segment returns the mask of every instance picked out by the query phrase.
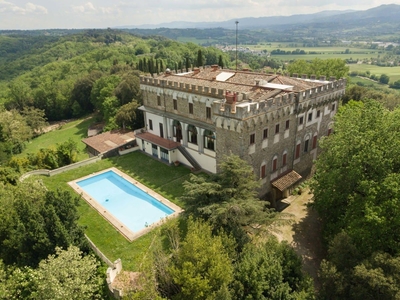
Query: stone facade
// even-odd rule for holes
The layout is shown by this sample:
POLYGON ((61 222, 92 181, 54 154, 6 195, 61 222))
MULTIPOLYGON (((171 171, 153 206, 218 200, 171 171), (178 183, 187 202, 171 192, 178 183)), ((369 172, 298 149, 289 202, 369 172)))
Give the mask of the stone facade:
MULTIPOLYGON (((204 170, 214 173, 218 171, 218 166, 225 155, 232 153, 240 156, 252 166, 255 174, 262 182, 260 197, 270 193, 275 198, 281 196, 282 191, 274 191, 270 183, 293 170, 304 177, 309 174, 318 153, 318 140, 330 133, 333 117, 337 110, 340 98, 345 93, 346 79, 339 80, 322 78, 291 77, 271 74, 263 74, 241 71, 221 70, 214 66, 182 74, 164 74, 152 77, 141 77, 141 86, 144 102, 141 109, 145 112, 146 130, 155 135, 179 143, 189 154, 204 170)), ((179 152, 168 149, 168 162, 180 160, 179 152)), ((190 165, 191 159, 182 159, 182 163, 190 165)))

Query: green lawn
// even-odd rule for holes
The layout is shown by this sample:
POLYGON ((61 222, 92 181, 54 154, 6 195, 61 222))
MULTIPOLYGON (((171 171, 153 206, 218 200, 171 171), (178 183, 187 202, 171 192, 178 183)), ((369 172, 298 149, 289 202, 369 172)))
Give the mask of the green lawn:
POLYGON ((87 137, 87 130, 90 124, 94 122, 93 118, 89 117, 90 118, 74 120, 68 123, 56 130, 49 132, 31 140, 30 142, 26 144, 26 149, 20 154, 17 156, 25 156, 29 153, 37 153, 40 149, 44 148, 55 147, 57 143, 62 143, 71 138, 77 143, 79 151, 78 160, 82 160, 89 157, 85 150, 85 144, 81 140, 87 137))
MULTIPOLYGON (((184 204, 178 199, 183 193, 182 183, 190 177, 190 170, 183 166, 176 167, 167 165, 156 160, 140 152, 134 152, 127 155, 106 159, 91 165, 86 166, 51 177, 40 177, 49 189, 63 188, 75 193, 67 184, 67 182, 90 174, 111 167, 115 167, 131 176, 147 186, 151 188, 179 206, 184 207, 184 204)), ((107 257, 112 261, 121 258, 124 270, 128 270, 137 271, 150 245, 153 238, 160 238, 160 230, 155 230, 144 236, 132 242, 127 240, 111 225, 81 198, 79 209, 80 217, 79 224, 86 226, 86 234, 107 257)))

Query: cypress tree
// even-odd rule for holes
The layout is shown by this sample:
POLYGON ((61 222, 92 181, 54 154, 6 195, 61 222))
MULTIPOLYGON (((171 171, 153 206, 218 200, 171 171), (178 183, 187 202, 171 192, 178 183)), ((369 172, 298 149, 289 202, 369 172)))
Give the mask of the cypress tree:
POLYGON ((199 49, 198 52, 197 63, 197 67, 199 67, 203 66, 203 58, 201 49, 199 49))
POLYGON ((163 72, 161 73, 165 72, 165 70, 163 65, 163 61, 161 58, 160 63, 160 72, 163 72))
POLYGON ((158 61, 156 58, 155 65, 155 71, 158 75, 159 73, 159 66, 158 61))
POLYGON ((186 56, 185 63, 186 72, 188 72, 190 67, 189 58, 187 57, 186 56))
POLYGON ((219 55, 219 60, 218 64, 223 70, 224 66, 222 55, 219 55))

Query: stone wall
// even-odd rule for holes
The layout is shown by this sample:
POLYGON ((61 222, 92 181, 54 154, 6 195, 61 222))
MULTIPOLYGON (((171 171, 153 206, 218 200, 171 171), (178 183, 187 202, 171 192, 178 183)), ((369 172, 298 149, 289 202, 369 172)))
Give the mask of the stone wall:
POLYGON ((20 177, 20 181, 22 181, 28 177, 32 175, 40 175, 51 176, 55 175, 74 169, 79 168, 79 167, 94 163, 101 160, 104 157, 101 155, 97 155, 99 156, 92 157, 88 159, 72 164, 59 168, 52 170, 43 169, 30 171, 24 174, 20 177))

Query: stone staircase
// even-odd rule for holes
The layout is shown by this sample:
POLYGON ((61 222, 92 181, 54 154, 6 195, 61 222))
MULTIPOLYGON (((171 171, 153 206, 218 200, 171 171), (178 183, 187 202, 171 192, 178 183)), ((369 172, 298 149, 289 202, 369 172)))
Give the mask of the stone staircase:
POLYGON ((198 163, 190 154, 184 147, 180 145, 179 147, 178 145, 178 149, 182 154, 189 162, 193 167, 194 169, 194 171, 198 171, 202 169, 200 165, 198 163))

